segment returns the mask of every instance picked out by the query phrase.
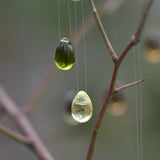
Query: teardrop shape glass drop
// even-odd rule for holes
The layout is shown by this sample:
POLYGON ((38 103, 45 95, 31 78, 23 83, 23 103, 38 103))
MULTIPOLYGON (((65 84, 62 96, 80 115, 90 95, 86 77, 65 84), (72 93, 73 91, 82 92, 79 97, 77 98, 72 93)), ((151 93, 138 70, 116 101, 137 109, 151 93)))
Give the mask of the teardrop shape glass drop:
POLYGON ((92 103, 89 97, 86 92, 83 91, 79 91, 73 100, 72 104, 71 113, 72 111, 72 116, 76 121, 80 123, 84 123, 88 121, 92 116, 93 112, 93 108, 92 103))
POLYGON ((61 70, 65 71, 69 70, 74 66, 75 62, 75 56, 73 47, 71 43, 68 39, 69 38, 62 38, 60 41, 60 45, 57 47, 55 55, 55 63, 57 67, 61 70))

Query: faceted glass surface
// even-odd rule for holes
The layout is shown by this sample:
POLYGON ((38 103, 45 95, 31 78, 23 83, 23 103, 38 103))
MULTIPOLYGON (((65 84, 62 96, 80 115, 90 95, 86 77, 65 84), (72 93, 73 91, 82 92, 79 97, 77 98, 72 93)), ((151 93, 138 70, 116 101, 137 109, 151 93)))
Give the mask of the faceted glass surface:
POLYGON ((75 62, 75 58, 74 51, 73 47, 71 43, 68 39, 69 38, 62 38, 60 42, 60 45, 57 47, 55 55, 55 63, 57 67, 61 70, 65 70, 63 71, 69 70, 74 66, 75 62))
POLYGON ((79 91, 73 100, 72 104, 71 113, 72 111, 72 116, 76 121, 80 123, 84 123, 88 121, 91 118, 93 111, 92 103, 89 97, 86 92, 82 91, 79 91))

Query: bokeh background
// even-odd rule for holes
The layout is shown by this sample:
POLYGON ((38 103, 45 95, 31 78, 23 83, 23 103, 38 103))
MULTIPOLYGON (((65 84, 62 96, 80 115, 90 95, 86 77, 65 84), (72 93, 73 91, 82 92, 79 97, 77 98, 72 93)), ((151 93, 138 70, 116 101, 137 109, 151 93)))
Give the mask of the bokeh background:
MULTIPOLYGON (((85 159, 93 128, 97 117, 106 95, 109 85, 113 68, 113 64, 96 24, 93 27, 85 34, 86 40, 87 72, 88 94, 92 100, 94 111, 92 119, 88 122, 84 124, 74 125, 70 125, 64 115, 67 106, 70 101, 68 94, 72 91, 76 91, 77 80, 76 79, 76 70, 78 70, 78 82, 79 90, 85 90, 84 51, 83 44, 83 40, 79 41, 77 48, 77 54, 78 64, 72 70, 65 72, 59 71, 53 81, 49 88, 38 103, 36 108, 29 114, 29 118, 36 130, 39 136, 52 154, 56 160, 69 160, 73 159, 80 160, 85 159)), ((21 109, 37 88, 43 79, 51 65, 54 63, 54 56, 56 48, 59 43, 58 0, 0 0, 0 82, 5 88, 10 96, 21 109)), ((153 29, 160 33, 160 21, 159 17, 160 13, 160 4, 159 0, 155 0, 149 15, 140 44, 130 51, 123 63, 118 74, 117 86, 125 84, 141 78, 145 76, 147 80, 141 85, 126 89, 123 93, 126 99, 127 110, 120 116, 115 116, 108 112, 105 115, 97 141, 93 158, 95 160, 103 160, 107 159, 114 160, 133 160, 137 159, 137 144, 136 107, 138 107, 138 115, 140 107, 142 109, 143 135, 143 159, 148 160, 152 159, 156 160, 160 159, 160 98, 160 78, 159 71, 160 63, 150 63, 142 56, 145 38, 153 29)), ((102 16, 102 21, 110 39, 118 55, 122 52, 138 24, 145 3, 144 0, 124 0, 123 4, 112 13, 102 16)), ((4 135, 0 134, 0 160, 37 160, 34 154, 22 145, 15 142, 4 135)), ((60 19, 61 37, 69 37, 69 23, 67 1, 63 0, 60 2, 61 15, 60 19)), ((75 2, 70 1, 71 15, 71 21, 72 33, 74 33, 75 27, 75 2)), ((79 26, 82 21, 82 14, 81 1, 76 2, 77 10, 77 22, 79 26)), ((84 1, 84 18, 92 13, 88 1, 84 1)), ((15 129, 14 124, 11 124, 10 119, 1 115, 0 122, 9 126, 15 129)), ((101 1, 96 0, 96 5, 101 1)))

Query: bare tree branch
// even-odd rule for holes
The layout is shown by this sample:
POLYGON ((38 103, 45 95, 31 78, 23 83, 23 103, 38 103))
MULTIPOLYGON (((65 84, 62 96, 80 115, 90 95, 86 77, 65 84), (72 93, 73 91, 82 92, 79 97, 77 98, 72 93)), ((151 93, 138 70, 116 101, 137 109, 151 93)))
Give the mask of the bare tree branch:
POLYGON ((89 0, 90 5, 94 16, 100 31, 106 46, 109 52, 111 57, 112 57, 113 62, 114 62, 115 64, 118 59, 118 57, 115 52, 114 49, 113 49, 108 37, 101 22, 99 15, 97 11, 94 3, 93 0, 89 0))
POLYGON ((129 87, 136 85, 144 81, 146 78, 143 78, 139 80, 131 83, 129 83, 120 87, 116 88, 114 92, 118 92, 129 87))
POLYGON ((0 86, 0 102, 2 105, 2 106, 8 114, 14 121, 17 126, 21 131, 30 141, 30 145, 27 145, 30 150, 34 152, 37 157, 41 160, 54 160, 54 159, 43 144, 37 135, 30 123, 26 117, 20 110, 16 105, 10 98, 2 86, 0 86))
POLYGON ((148 0, 148 2, 144 10, 142 17, 135 33, 131 38, 130 42, 128 44, 122 53, 118 60, 118 63, 122 63, 121 62, 127 54, 130 49, 139 42, 140 38, 141 35, 146 21, 149 11, 154 0, 148 0))
MULTIPOLYGON (((93 131, 92 136, 89 147, 86 158, 86 160, 91 160, 93 155, 94 150, 96 141, 100 126, 106 110, 112 98, 114 92, 115 86, 115 84, 116 80, 120 65, 130 49, 135 45, 136 45, 140 38, 143 28, 145 22, 149 11, 152 4, 154 0, 149 0, 146 6, 142 16, 141 20, 137 29, 135 33, 132 37, 130 42, 128 44, 124 51, 123 51, 121 55, 116 62, 114 66, 114 71, 113 69, 112 77, 109 90, 106 98, 100 112, 98 117, 93 131)), ((93 3, 94 5, 93 0, 89 0, 89 2, 91 6, 93 14, 95 14, 93 3)), ((95 18, 97 18, 96 15, 95 18)), ((96 22, 99 23, 99 21, 96 22)), ((97 24, 100 25, 102 24, 97 24)))

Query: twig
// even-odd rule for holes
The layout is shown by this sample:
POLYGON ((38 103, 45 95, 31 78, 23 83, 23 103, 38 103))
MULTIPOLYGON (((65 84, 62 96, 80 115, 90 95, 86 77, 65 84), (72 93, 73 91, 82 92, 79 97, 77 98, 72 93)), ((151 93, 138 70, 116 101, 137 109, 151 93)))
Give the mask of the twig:
POLYGON ((0 102, 2 105, 2 106, 8 114, 14 121, 17 126, 21 131, 30 141, 30 145, 27 145, 30 150, 34 152, 37 157, 41 160, 54 160, 54 159, 43 144, 32 127, 30 123, 26 117, 14 103, 9 97, 5 90, 4 90, 2 86, 0 86, 0 102))
POLYGON ((118 58, 113 48, 112 47, 112 46, 109 40, 107 35, 106 34, 106 33, 102 24, 99 16, 94 3, 93 0, 89 0, 90 6, 91 4, 92 11, 98 26, 102 36, 104 40, 106 46, 109 52, 111 57, 112 57, 113 62, 116 63, 116 62, 118 59, 118 58))
POLYGON ((5 135, 16 141, 25 145, 29 145, 30 143, 29 139, 26 137, 18 133, 17 133, 14 131, 10 129, 5 126, 4 127, 1 123, 0 125, 0 132, 5 135))
MULTIPOLYGON (((113 12, 119 8, 124 2, 126 0, 104 0, 104 1, 99 3, 97 7, 97 11, 98 11, 100 17, 104 15, 109 14, 113 12)), ((77 29, 75 32, 78 32, 76 33, 77 35, 77 44, 82 38, 84 33, 86 33, 95 23, 96 22, 93 15, 91 14, 89 14, 84 21, 77 29), (85 27, 82 26, 84 25, 85 27)), ((75 43, 75 38, 74 40, 75 35, 73 34, 71 39, 72 41, 73 46, 75 43)))
POLYGON ((145 8, 141 19, 138 27, 134 35, 132 36, 130 41, 122 53, 118 60, 118 63, 122 63, 121 62, 127 54, 130 49, 139 42, 140 38, 141 35, 144 27, 145 23, 147 17, 151 6, 154 0, 148 0, 148 2, 145 8))
POLYGON ((116 88, 114 92, 118 92, 129 87, 133 86, 142 82, 147 78, 143 78, 139 80, 131 83, 129 83, 120 87, 116 88))
MULTIPOLYGON (((129 42, 127 46, 120 56, 115 64, 114 68, 110 85, 109 91, 102 107, 98 117, 93 131, 92 136, 89 147, 86 158, 86 160, 91 160, 94 150, 97 137, 102 120, 105 112, 109 104, 114 92, 116 79, 119 69, 120 65, 130 49, 135 45, 136 45, 139 40, 140 36, 142 32, 145 21, 152 3, 155 0, 149 0, 145 9, 143 13, 143 15, 139 25, 135 33, 132 37, 130 42, 129 42)), ((89 0, 89 2, 91 6, 93 8, 93 1, 91 0, 89 0)), ((93 13, 94 15, 96 10, 92 9, 93 13)), ((99 21, 96 22, 99 23, 99 21)))

